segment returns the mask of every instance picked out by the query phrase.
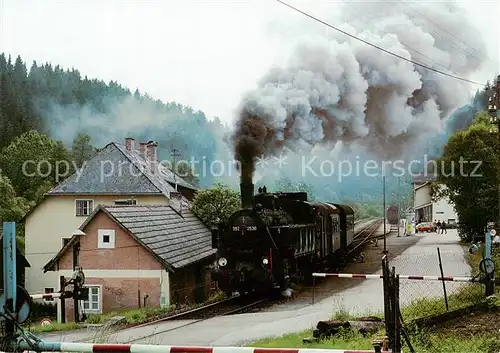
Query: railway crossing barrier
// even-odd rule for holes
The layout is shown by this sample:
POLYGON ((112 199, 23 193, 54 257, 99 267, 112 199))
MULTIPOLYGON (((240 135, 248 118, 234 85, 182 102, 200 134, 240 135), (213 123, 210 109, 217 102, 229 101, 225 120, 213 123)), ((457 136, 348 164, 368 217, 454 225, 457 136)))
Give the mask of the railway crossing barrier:
MULTIPOLYGON (((457 277, 449 276, 445 277, 433 276, 419 276, 403 275, 399 275, 399 280, 419 280, 442 281, 467 282, 479 282, 479 280, 474 277, 457 277)), ((312 275, 315 277, 325 277, 346 278, 369 279, 382 279, 385 277, 381 274, 359 274, 337 273, 313 273, 312 275)))
MULTIPOLYGON (((25 331, 21 325, 29 319, 32 299, 42 299, 46 296, 64 298, 68 293, 63 290, 59 293, 29 295, 24 288, 17 285, 16 276, 16 234, 14 222, 4 222, 2 238, 3 252, 3 291, 0 297, 0 328, 1 332, 0 341, 0 353, 9 352, 71 352, 94 353, 116 352, 127 353, 266 353, 362 353, 374 352, 372 350, 305 349, 287 348, 222 347, 199 347, 187 346, 183 347, 154 345, 117 344, 98 344, 59 342, 46 342, 28 331, 25 331)), ((77 268, 73 274, 72 281, 74 288, 73 293, 69 292, 76 301, 80 295, 84 279, 81 269, 77 268)), ((375 351, 382 353, 379 345, 374 345, 375 351)))
POLYGON ((69 291, 68 291, 63 292, 48 293, 42 294, 30 294, 31 299, 35 300, 44 299, 61 299, 70 298, 73 296, 73 292, 69 291))
MULTIPOLYGON (((93 353, 106 353, 110 352, 133 353, 373 353, 373 350, 355 350, 333 349, 307 349, 285 348, 266 348, 244 347, 214 347, 180 346, 171 346, 130 344, 96 344, 76 343, 60 342, 62 343, 50 342, 43 342, 38 345, 40 351, 55 352, 70 352, 93 353)), ((18 348, 22 349, 31 350, 31 347, 25 344, 21 344, 18 348)))

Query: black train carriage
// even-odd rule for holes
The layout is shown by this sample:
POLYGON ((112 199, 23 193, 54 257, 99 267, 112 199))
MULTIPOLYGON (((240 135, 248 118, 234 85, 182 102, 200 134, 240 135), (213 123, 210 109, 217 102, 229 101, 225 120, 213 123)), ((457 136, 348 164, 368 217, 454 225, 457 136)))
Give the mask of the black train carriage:
POLYGON ((347 205, 339 204, 332 204, 336 207, 340 209, 341 213, 340 219, 341 221, 341 252, 347 252, 348 247, 352 244, 354 237, 354 211, 352 207, 347 205))
POLYGON ((216 244, 218 248, 217 263, 213 278, 219 282, 219 286, 226 294, 256 292, 268 292, 274 289, 285 290, 296 279, 302 278, 311 279, 313 272, 328 268, 341 260, 353 238, 354 212, 349 206, 322 202, 308 202, 306 192, 269 193, 264 189, 253 195, 253 186, 241 184, 242 208, 231 216, 226 224, 221 226, 218 231, 216 244))

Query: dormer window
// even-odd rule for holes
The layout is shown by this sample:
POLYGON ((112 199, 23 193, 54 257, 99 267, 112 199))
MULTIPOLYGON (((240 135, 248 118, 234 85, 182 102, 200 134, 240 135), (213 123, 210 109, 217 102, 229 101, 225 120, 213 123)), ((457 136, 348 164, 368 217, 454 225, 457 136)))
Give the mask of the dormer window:
POLYGON ((137 201, 134 199, 123 199, 121 200, 115 200, 114 203, 116 205, 137 205, 137 201))

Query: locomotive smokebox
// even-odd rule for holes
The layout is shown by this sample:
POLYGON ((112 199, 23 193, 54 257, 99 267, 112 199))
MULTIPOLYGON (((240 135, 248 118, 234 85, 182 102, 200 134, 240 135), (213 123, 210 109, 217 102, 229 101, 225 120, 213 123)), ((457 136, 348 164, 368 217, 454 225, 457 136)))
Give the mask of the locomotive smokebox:
POLYGON ((253 201, 252 203, 252 198, 254 194, 254 184, 250 183, 241 183, 240 186, 242 208, 247 209, 251 209, 252 207, 253 201))

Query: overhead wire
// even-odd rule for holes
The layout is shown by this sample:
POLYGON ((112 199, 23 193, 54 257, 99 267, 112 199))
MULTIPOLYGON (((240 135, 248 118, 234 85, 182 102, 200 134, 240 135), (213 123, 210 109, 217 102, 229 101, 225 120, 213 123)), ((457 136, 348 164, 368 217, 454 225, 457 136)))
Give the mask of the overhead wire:
MULTIPOLYGON (((446 70, 450 71, 448 67, 433 59, 419 51, 410 46, 404 42, 400 39, 401 44, 407 48, 432 62, 446 70)), ((348 0, 344 0, 346 1, 344 3, 348 5, 355 10, 357 10, 355 6, 350 2, 348 0)), ((368 18, 368 17, 369 16, 363 16, 364 18, 368 18)), ((372 19, 373 18, 369 18, 370 19, 372 19)))
MULTIPOLYGON (((437 31, 434 31, 431 27, 430 30, 443 39, 448 42, 456 48, 463 51, 473 57, 479 60, 480 58, 476 56, 474 52, 470 52, 465 49, 469 47, 474 51, 478 52, 479 51, 466 43, 458 37, 453 34, 437 24, 435 21, 433 21, 418 11, 411 5, 403 0, 398 0, 403 4, 411 9, 415 13, 421 17, 425 20, 432 24, 437 28, 448 34, 457 40, 466 47, 462 48, 451 41, 445 36, 441 34, 437 31)), ((487 57, 487 55, 481 52, 479 53, 485 57, 487 57)))
POLYGON ((301 14, 314 20, 315 21, 335 30, 349 37, 364 43, 377 49, 381 51, 405 61, 409 62, 415 65, 437 73, 465 82, 484 87, 487 85, 481 83, 464 78, 456 75, 450 74, 434 68, 428 66, 415 61, 404 57, 398 54, 394 53, 379 46, 371 43, 347 32, 324 21, 312 15, 289 4, 281 0, 275 0, 278 2, 288 7, 301 14))

